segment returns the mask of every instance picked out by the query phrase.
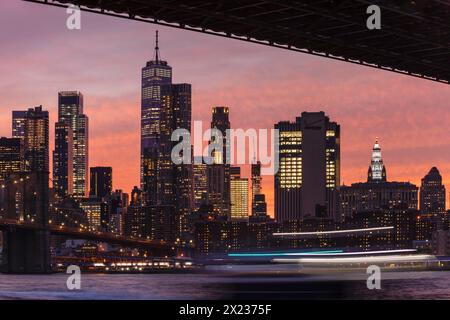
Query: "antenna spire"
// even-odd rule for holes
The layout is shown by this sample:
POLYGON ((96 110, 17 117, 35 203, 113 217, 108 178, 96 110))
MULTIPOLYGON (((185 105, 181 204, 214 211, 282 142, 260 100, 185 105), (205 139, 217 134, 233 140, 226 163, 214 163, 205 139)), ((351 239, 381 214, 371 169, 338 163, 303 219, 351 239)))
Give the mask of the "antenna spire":
POLYGON ((257 160, 256 155, 256 153, 257 149, 256 151, 257 146, 256 145, 256 140, 254 136, 253 138, 253 164, 256 164, 257 163, 256 158, 257 160))
POLYGON ((159 41, 158 30, 156 30, 156 37, 155 54, 155 61, 158 62, 159 62, 159 41))

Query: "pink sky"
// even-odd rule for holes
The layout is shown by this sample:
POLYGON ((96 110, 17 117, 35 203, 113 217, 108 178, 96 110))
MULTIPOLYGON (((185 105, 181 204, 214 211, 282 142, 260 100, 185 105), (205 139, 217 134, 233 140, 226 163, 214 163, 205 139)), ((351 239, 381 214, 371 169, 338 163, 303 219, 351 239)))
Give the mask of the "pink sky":
MULTIPOLYGON (((174 82, 187 82, 193 85, 193 120, 202 120, 209 124, 211 107, 217 105, 230 106, 232 128, 272 128, 273 124, 281 120, 293 120, 304 111, 324 111, 341 126, 341 181, 347 184, 365 180, 374 138, 379 137, 389 180, 410 181, 419 185, 421 179, 433 165, 438 167, 448 188, 450 184, 450 86, 369 68, 269 47, 143 23, 86 13, 82 13, 82 31, 68 31, 65 26, 66 14, 64 9, 12 0, 2 0, 0 15, 0 136, 11 136, 11 111, 41 104, 50 111, 52 151, 54 125, 57 115, 57 92, 63 90, 79 90, 85 96, 85 113, 90 117, 90 166, 112 166, 114 170, 114 188, 120 188, 128 192, 139 183, 140 72, 146 61, 153 57, 153 37, 156 29, 160 30, 160 45, 162 57, 174 68, 174 82)), ((269 199, 269 212, 273 211, 273 179, 265 176, 263 187, 269 199)))

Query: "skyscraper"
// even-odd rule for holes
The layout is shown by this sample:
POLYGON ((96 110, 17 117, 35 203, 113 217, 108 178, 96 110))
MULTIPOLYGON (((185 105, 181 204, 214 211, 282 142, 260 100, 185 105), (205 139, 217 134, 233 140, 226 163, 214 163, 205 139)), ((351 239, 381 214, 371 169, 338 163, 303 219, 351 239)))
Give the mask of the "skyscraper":
MULTIPOLYGON (((161 86, 161 101, 160 130, 157 185, 158 187, 158 196, 157 205, 173 206, 176 215, 175 219, 175 223, 177 238, 182 238, 184 234, 188 232, 188 216, 192 212, 193 200, 193 173, 191 164, 175 164, 172 159, 171 154, 173 148, 177 142, 171 140, 173 131, 180 129, 184 129, 190 132, 191 122, 191 84, 174 84, 161 86)), ((167 213, 171 213, 170 209, 165 208, 156 210, 156 214, 167 213)), ((159 229, 156 224, 155 228, 159 229)))
POLYGON ((58 121, 69 125, 72 130, 73 138, 73 148, 72 152, 73 158, 73 162, 72 189, 74 197, 80 198, 87 196, 88 186, 88 176, 89 150, 88 146, 89 138, 88 134, 89 130, 88 122, 88 118, 83 112, 84 105, 83 100, 83 96, 80 92, 72 91, 66 91, 58 93, 58 121))
MULTIPOLYGON (((221 151, 217 151, 212 155, 214 159, 213 164, 208 166, 208 194, 209 202, 213 207, 215 212, 225 217, 230 217, 230 206, 231 202, 230 191, 230 166, 227 162, 227 157, 229 153, 230 143, 226 138, 226 131, 230 129, 229 112, 229 108, 227 107, 219 106, 212 109, 212 114, 211 129, 216 129, 220 131, 223 137, 222 143, 223 147, 221 151)), ((215 142, 212 138, 211 142, 215 142)))
POLYGON ((372 152, 371 162, 369 166, 368 173, 368 182, 377 182, 386 181, 386 170, 384 165, 383 162, 381 154, 381 149, 377 138, 373 147, 372 152))
POLYGON ((264 217, 267 213, 266 208, 266 204, 261 202, 265 202, 265 197, 263 194, 262 197, 256 197, 261 195, 261 180, 262 182, 261 173, 261 163, 262 162, 258 161, 256 163, 252 163, 251 168, 252 191, 252 215, 255 215, 257 212, 260 213, 264 210, 264 217))
POLYGON ((158 32, 156 30, 156 41, 154 59, 147 62, 145 67, 142 69, 141 80, 141 172, 141 189, 147 192, 146 180, 144 177, 144 165, 147 161, 147 157, 154 155, 156 153, 147 149, 158 149, 160 130, 161 100, 161 86, 172 84, 172 69, 167 62, 160 59, 158 32))
POLYGON ((420 210, 421 214, 426 216, 430 218, 437 223, 437 227, 442 227, 442 223, 444 220, 446 212, 446 194, 445 187, 442 183, 442 177, 436 167, 432 167, 428 173, 428 174, 423 177, 421 181, 420 194, 420 210))
POLYGON ((192 166, 193 168, 193 178, 194 200, 194 210, 197 211, 200 207, 207 199, 208 194, 207 167, 208 165, 205 163, 203 163, 203 157, 200 157, 200 159, 194 162, 192 166))
POLYGON ((265 221, 268 219, 267 210, 267 205, 264 194, 256 194, 253 199, 252 212, 251 220, 254 221, 265 221))
POLYGON ((231 213, 231 220, 244 220, 248 219, 248 179, 241 177, 240 172, 240 167, 230 167, 230 179, 231 213))
POLYGON ((229 164, 229 161, 227 161, 227 157, 229 152, 230 145, 230 141, 226 140, 226 131, 230 129, 229 112, 229 108, 222 106, 217 106, 212 109, 212 114, 211 129, 217 129, 221 132, 223 139, 222 144, 223 142, 223 151, 220 153, 218 152, 213 155, 216 164, 229 164))
POLYGON ((265 200, 265 195, 260 191, 262 190, 261 183, 262 180, 261 175, 261 162, 257 161, 251 165, 252 189, 252 210, 251 221, 257 222, 258 221, 265 221, 268 219, 267 212, 267 204, 265 200))
POLYGON ((48 111, 43 111, 42 106, 28 109, 26 116, 24 135, 26 170, 32 172, 34 171, 49 172, 49 116, 48 111))
POLYGON ((168 234, 180 238, 187 230, 187 217, 191 213, 193 200, 192 168, 191 164, 174 164, 171 155, 173 147, 178 143, 171 140, 172 133, 177 129, 191 130, 191 85, 186 83, 178 84, 172 84, 172 69, 166 62, 160 59, 158 40, 158 33, 156 33, 156 42, 154 59, 148 62, 142 70, 141 135, 141 182, 142 190, 145 196, 145 202, 152 207, 151 211, 153 232, 151 237, 155 239, 163 239, 170 240, 168 234))
POLYGON ((15 138, 19 138, 23 139, 25 135, 25 123, 26 119, 27 111, 12 111, 12 137, 15 138))
POLYGON ((55 149, 53 153, 53 189, 58 196, 62 198, 73 193, 73 133, 70 125, 63 122, 57 122, 55 125, 55 149))
POLYGON ((109 195, 111 195, 112 191, 112 167, 91 167, 90 170, 90 194, 89 192, 90 197, 101 199, 109 195))
POLYGON ((256 195, 261 193, 261 163, 262 162, 258 161, 256 163, 252 163, 251 166, 251 170, 252 188, 252 198, 256 195))
POLYGON ((19 173, 24 171, 24 149, 23 144, 21 139, 17 138, 10 138, 0 137, 0 180, 4 179, 10 174, 15 173, 19 173))
POLYGON ((338 124, 330 121, 324 112, 303 112, 301 117, 297 117, 295 122, 280 122, 274 126, 279 130, 279 147, 278 154, 280 167, 275 176, 275 216, 278 222, 299 219, 306 217, 323 217, 334 218, 338 209, 337 191, 340 181, 340 128, 338 124))

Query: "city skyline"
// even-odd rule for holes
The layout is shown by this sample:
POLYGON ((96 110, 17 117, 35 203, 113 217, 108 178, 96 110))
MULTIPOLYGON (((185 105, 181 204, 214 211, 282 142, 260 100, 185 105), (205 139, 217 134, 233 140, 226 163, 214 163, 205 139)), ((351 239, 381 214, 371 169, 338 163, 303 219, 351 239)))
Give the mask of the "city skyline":
MULTIPOLYGON (((313 57, 258 46, 211 38, 187 32, 160 27, 162 55, 175 69, 174 78, 193 84, 193 120, 209 121, 211 107, 218 105, 230 105, 231 127, 271 128, 277 121, 292 120, 303 111, 323 111, 342 126, 342 183, 365 181, 372 143, 378 135, 383 148, 383 158, 387 167, 390 181, 410 181, 420 186, 420 179, 434 166, 438 167, 447 186, 450 180, 449 149, 439 138, 448 136, 444 123, 449 116, 443 111, 450 95, 449 89, 442 85, 345 64, 339 64, 313 57), (259 68, 277 57, 285 57, 276 68, 266 71, 259 68), (179 56, 176 46, 190 44, 187 54, 179 56), (223 72, 231 67, 236 77, 227 79, 223 72), (205 56, 219 54, 215 63, 205 56), (323 72, 331 84, 336 90, 324 83, 323 72), (218 81, 216 85, 206 82, 211 78, 218 81), (283 114, 275 112, 275 108, 283 109, 283 114), (255 114, 255 108, 260 108, 261 113, 255 114), (320 90, 315 88, 319 82, 322 86, 320 90), (218 44, 218 48, 211 48, 211 44, 218 44), (197 76, 188 74, 198 70, 197 76), (260 79, 270 77, 274 79, 270 81, 260 79), (240 85, 250 87, 244 91, 240 85), (345 73, 351 76, 345 80, 345 73), (238 84, 231 83, 238 78, 238 84), (336 86, 336 81, 344 82, 336 86)), ((45 51, 38 50, 32 58, 27 54, 17 56, 16 61, 25 62, 24 69, 33 74, 24 79, 23 86, 11 86, 17 80, 13 77, 0 83, 3 92, 9 92, 0 103, 0 110, 7 110, 0 115, 0 136, 10 136, 11 111, 42 104, 45 110, 50 110, 50 150, 54 150, 53 125, 56 119, 56 92, 66 90, 79 90, 85 94, 85 112, 91 119, 91 155, 90 166, 112 166, 115 173, 114 188, 130 192, 133 185, 139 185, 139 73, 144 63, 152 57, 154 26, 113 20, 109 18, 83 14, 85 26, 78 35, 62 29, 52 44, 55 49, 65 43, 61 36, 72 36, 74 40, 72 48, 80 47, 81 38, 94 28, 98 37, 108 35, 112 42, 103 48, 92 47, 93 52, 81 52, 58 49, 59 53, 64 53, 70 63, 66 65, 56 62, 44 70, 38 64, 37 58, 46 59, 45 51), (110 50, 118 45, 125 52, 124 33, 133 31, 142 37, 138 40, 125 40, 138 54, 119 57, 110 50), (96 61, 97 70, 85 56, 94 53, 106 57, 105 62, 96 61), (101 77, 91 79, 89 70, 108 71, 101 77), (73 67, 81 72, 68 81, 67 74, 73 67), (104 114, 118 109, 123 110, 123 115, 104 114), (40 79, 47 77, 47 81, 32 81, 34 76, 40 79), (111 80, 122 73, 126 74, 118 80, 111 80), (107 31, 110 26, 119 34, 107 31), (21 94, 36 85, 27 95, 21 94), (106 70, 107 63, 113 66, 106 70), (100 84, 102 78, 107 79, 100 84)), ((263 191, 268 199, 269 213, 273 216, 273 178, 263 177, 263 191)), ((7 6, 12 6, 16 15, 26 14, 28 6, 7 1, 7 6)), ((46 15, 64 18, 64 12, 53 8, 47 10, 32 7, 46 15)), ((59 19, 49 19, 41 28, 48 28, 59 19)), ((1 54, 6 57, 13 51, 8 47, 1 54)), ((11 66, 1 66, 8 75, 11 66)), ((23 27, 24 36, 33 28, 23 27)), ((20 45, 17 35, 12 47, 20 45)), ((249 178, 248 169, 242 171, 245 177, 249 178)))

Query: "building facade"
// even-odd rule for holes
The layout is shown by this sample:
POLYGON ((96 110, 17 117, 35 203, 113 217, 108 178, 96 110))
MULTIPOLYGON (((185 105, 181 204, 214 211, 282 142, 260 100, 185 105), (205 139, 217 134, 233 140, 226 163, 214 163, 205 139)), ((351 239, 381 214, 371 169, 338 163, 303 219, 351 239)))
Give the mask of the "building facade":
POLYGON ((89 155, 89 122, 88 118, 84 113, 84 101, 83 96, 80 92, 72 91, 66 91, 58 93, 58 122, 64 123, 71 128, 73 137, 72 142, 72 151, 73 163, 72 167, 73 171, 72 176, 72 188, 73 196, 79 198, 86 197, 88 193, 89 155))
POLYGON ((222 141, 215 141, 213 136, 210 143, 220 143, 222 146, 221 150, 217 150, 211 155, 213 158, 213 164, 208 165, 208 197, 209 203, 213 205, 215 211, 223 217, 230 217, 231 196, 230 179, 230 163, 229 159, 230 151, 230 143, 226 136, 227 130, 230 129, 229 112, 229 107, 217 106, 212 109, 212 114, 211 129, 215 129, 219 131, 222 137, 222 141))
POLYGON ((248 220, 249 216, 248 209, 248 192, 249 186, 247 178, 242 178, 240 174, 240 167, 235 167, 231 166, 230 169, 230 179, 231 201, 231 220, 248 220))
POLYGON ((203 203, 207 201, 208 197, 208 182, 207 178, 208 170, 208 165, 203 162, 203 156, 198 159, 194 159, 194 162, 192 166, 193 172, 193 180, 194 206, 192 210, 197 211, 203 203))
POLYGON ((24 148, 22 140, 19 138, 12 138, 0 137, 0 180, 5 179, 9 174, 14 173, 19 173, 24 171, 24 148))
POLYGON ((42 106, 28 109, 26 116, 24 135, 25 157, 25 167, 27 171, 35 172, 36 171, 49 172, 49 116, 48 111, 43 110, 42 106))
POLYGON ((444 226, 446 218, 446 192, 445 187, 442 183, 442 177, 436 167, 432 167, 428 173, 428 174, 423 177, 421 181, 420 194, 420 212, 422 216, 427 217, 433 220, 436 225, 436 228, 442 229, 444 226))
POLYGON ((63 122, 57 122, 55 125, 55 148, 53 152, 53 188, 56 194, 61 198, 69 195, 73 193, 73 133, 70 125, 63 122))
POLYGON ((333 218, 337 215, 338 209, 337 189, 340 183, 340 127, 336 122, 331 122, 324 112, 303 112, 301 117, 297 117, 295 122, 280 122, 274 126, 279 132, 279 143, 278 147, 279 169, 275 176, 275 217, 278 222, 286 220, 301 219, 305 217, 328 217, 333 218))
POLYGON ((144 166, 148 161, 152 161, 152 156, 158 148, 160 132, 161 98, 161 86, 172 84, 172 69, 166 61, 160 60, 158 32, 156 34, 156 42, 154 58, 146 63, 146 66, 142 69, 141 78, 141 189, 146 192, 149 190, 150 186, 147 186, 147 181, 144 177, 144 166))
POLYGON ((90 167, 90 191, 89 193, 90 197, 101 199, 106 197, 112 193, 112 167, 90 167))
POLYGON ((369 166, 367 182, 355 183, 350 186, 341 186, 340 191, 341 214, 343 219, 350 217, 363 212, 371 212, 379 210, 390 210, 402 208, 409 210, 418 210, 418 187, 408 182, 392 182, 386 181, 386 172, 381 155, 381 149, 377 141, 374 146, 372 153, 371 165, 369 166))
POLYGON ((13 138, 17 138, 24 139, 25 133, 25 124, 27 112, 26 110, 24 111, 12 111, 12 136, 13 138))

